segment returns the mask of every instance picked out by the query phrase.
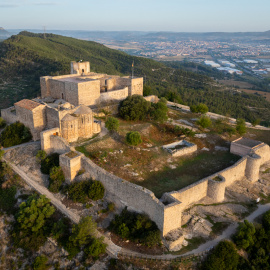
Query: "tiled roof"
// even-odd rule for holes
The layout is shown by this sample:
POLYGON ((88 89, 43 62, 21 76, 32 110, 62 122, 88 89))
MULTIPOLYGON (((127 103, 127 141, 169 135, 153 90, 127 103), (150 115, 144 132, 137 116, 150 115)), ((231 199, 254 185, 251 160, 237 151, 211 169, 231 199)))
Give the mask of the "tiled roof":
POLYGON ((30 100, 26 99, 24 99, 20 101, 14 104, 14 105, 27 109, 32 111, 32 110, 41 105, 40 103, 30 100))

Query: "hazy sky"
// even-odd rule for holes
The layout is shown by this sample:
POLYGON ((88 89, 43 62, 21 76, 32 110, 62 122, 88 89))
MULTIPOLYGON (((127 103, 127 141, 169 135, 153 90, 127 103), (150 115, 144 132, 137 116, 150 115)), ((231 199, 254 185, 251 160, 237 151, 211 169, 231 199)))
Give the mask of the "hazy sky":
POLYGON ((45 25, 47 29, 86 30, 127 30, 160 31, 198 32, 217 31, 263 31, 270 30, 270 0, 132 0, 54 0, 0 0, 0 26, 9 29, 41 29, 45 25))

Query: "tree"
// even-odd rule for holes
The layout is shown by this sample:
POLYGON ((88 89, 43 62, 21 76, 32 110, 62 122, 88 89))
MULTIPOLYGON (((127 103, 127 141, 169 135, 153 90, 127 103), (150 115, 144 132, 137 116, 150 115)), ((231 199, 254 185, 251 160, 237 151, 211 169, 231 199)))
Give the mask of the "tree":
POLYGON ((45 197, 47 196, 43 195, 42 194, 39 198, 35 195, 33 195, 28 198, 26 202, 22 202, 20 205, 19 211, 16 219, 18 223, 21 230, 26 231, 36 232, 43 228, 43 225, 44 227, 46 221, 50 218, 55 211, 55 208, 50 204, 50 200, 45 197))
POLYGON ((75 224, 72 229, 72 234, 69 238, 69 240, 73 245, 79 247, 88 244, 91 240, 96 234, 96 229, 97 225, 96 224, 92 219, 92 217, 91 217, 87 216, 89 217, 84 217, 80 220, 79 224, 75 224))
POLYGON ((95 201, 103 198, 104 197, 104 193, 105 191, 104 187, 101 182, 96 180, 97 181, 93 181, 89 189, 88 193, 88 197, 93 200, 95 200, 95 201))
POLYGON ((150 86, 146 85, 144 85, 143 88, 143 96, 148 96, 152 94, 152 90, 150 86))
POLYGON ((119 112, 120 117, 121 117, 126 120, 134 120, 136 121, 145 119, 149 110, 151 103, 145 100, 142 96, 138 95, 132 95, 134 96, 129 96, 124 100, 120 103, 119 112))
POLYGON ((234 237, 234 242, 236 243, 237 247, 241 248, 246 249, 250 247, 254 244, 254 241, 256 230, 253 224, 247 221, 247 220, 243 220, 245 221, 239 225, 238 230, 234 237))
POLYGON ((208 116, 204 116, 204 115, 200 117, 200 118, 196 123, 202 127, 202 128, 206 128, 210 127, 212 123, 210 118, 208 116))
POLYGON ((5 147, 9 147, 23 143, 30 141, 32 138, 32 136, 29 128, 25 127, 22 123, 18 122, 16 122, 6 127, 0 136, 0 144, 5 147))
POLYGON ((68 197, 75 202, 86 203, 88 200, 88 194, 91 184, 92 183, 88 180, 84 180, 86 181, 75 182, 69 185, 67 188, 68 197))
POLYGON ((0 162, 5 153, 5 151, 0 149, 0 162))
POLYGON ((201 103, 197 105, 191 105, 190 108, 191 112, 195 113, 199 113, 204 114, 208 112, 209 110, 207 105, 202 103, 201 103))
POLYGON ((236 129, 239 134, 240 135, 244 135, 246 132, 246 127, 245 120, 243 119, 239 119, 239 117, 236 121, 236 129))
POLYGON ((91 243, 84 248, 84 251, 87 256, 90 256, 94 258, 95 259, 97 259, 101 254, 105 253, 107 245, 108 244, 103 243, 104 238, 96 238, 98 239, 93 239, 91 243))
POLYGON ((63 172, 61 168, 56 166, 52 168, 51 167, 49 178, 49 189, 50 191, 55 193, 59 192, 60 189, 62 185, 65 181, 65 177, 63 172))
POLYGON ((117 131, 119 128, 119 120, 113 117, 109 117, 107 121, 105 123, 105 127, 110 131, 117 131))
POLYGON ((237 266, 239 261, 239 256, 233 243, 229 241, 225 240, 220 242, 208 256, 202 265, 202 270, 237 270, 237 266))
POLYGON ((41 160, 41 172, 44 174, 49 174, 51 169, 52 168, 56 166, 57 168, 59 165, 59 155, 58 153, 54 153, 50 155, 49 155, 45 158, 41 160))
POLYGON ((270 230, 270 211, 268 211, 263 215, 263 219, 262 223, 263 227, 265 230, 265 231, 269 232, 270 230))
POLYGON ((163 99, 161 102, 161 100, 157 103, 155 104, 153 103, 150 110, 150 114, 154 119, 154 120, 162 122, 167 120, 168 118, 167 116, 168 108, 166 104, 167 101, 166 100, 164 97, 165 101, 163 99))
POLYGON ((176 103, 182 103, 182 100, 180 94, 176 93, 178 92, 173 91, 169 91, 167 92, 166 93, 165 98, 169 101, 176 103))
POLYGON ((261 120, 262 119, 257 119, 259 118, 252 120, 251 123, 253 127, 254 125, 254 127, 260 124, 261 120))
POLYGON ((131 145, 134 146, 136 146, 140 144, 141 142, 142 144, 142 141, 140 133, 136 131, 130 131, 132 132, 128 132, 126 135, 126 142, 131 145))

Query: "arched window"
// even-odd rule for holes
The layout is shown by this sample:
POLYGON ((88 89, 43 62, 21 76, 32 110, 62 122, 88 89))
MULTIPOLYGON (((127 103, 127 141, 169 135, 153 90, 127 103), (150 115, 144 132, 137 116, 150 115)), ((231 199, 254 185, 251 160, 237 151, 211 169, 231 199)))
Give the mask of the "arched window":
POLYGON ((64 99, 64 94, 62 92, 62 99, 64 99))

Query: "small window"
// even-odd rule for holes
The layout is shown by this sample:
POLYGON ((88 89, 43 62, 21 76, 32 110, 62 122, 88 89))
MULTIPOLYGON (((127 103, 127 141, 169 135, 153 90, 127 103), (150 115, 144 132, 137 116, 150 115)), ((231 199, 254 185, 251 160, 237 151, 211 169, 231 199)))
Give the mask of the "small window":
POLYGON ((83 74, 84 73, 84 69, 82 69, 83 74))
POLYGON ((71 125, 71 128, 73 128, 73 125, 71 125))
POLYGON ((64 99, 64 94, 62 92, 62 99, 64 99))

